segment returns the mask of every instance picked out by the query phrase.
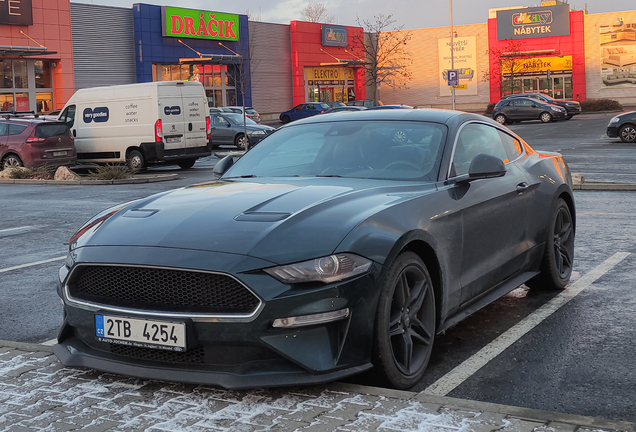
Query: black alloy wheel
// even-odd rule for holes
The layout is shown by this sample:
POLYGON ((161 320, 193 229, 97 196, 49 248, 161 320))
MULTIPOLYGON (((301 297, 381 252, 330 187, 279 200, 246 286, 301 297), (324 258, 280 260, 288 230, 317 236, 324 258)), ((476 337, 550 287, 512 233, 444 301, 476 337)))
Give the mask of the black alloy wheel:
POLYGON ((619 136, 622 141, 632 143, 636 142, 636 126, 631 124, 626 124, 622 126, 621 126, 619 130, 619 136))
POLYGON ((436 308, 432 282, 426 266, 414 252, 404 252, 398 256, 389 268, 380 295, 376 316, 374 342, 374 364, 379 381, 398 389, 407 389, 418 383, 424 374, 431 355, 436 330, 436 308))
POLYGON ((549 232, 549 236, 545 249, 540 271, 541 273, 526 283, 529 287, 534 288, 548 290, 561 290, 566 286, 570 279, 573 266, 575 233, 573 219, 569 208, 563 199, 559 198, 553 215, 549 232))
POLYGON ((540 116, 540 120, 545 123, 548 123, 552 121, 552 117, 550 113, 546 112, 542 112, 540 116))

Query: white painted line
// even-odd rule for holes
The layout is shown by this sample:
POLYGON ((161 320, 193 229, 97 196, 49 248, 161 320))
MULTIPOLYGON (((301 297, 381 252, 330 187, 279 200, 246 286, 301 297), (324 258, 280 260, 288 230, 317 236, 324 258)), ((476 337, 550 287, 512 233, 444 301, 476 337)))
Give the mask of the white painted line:
POLYGON ((422 391, 421 394, 444 396, 448 394, 527 333, 575 297, 628 256, 630 253, 618 252, 568 287, 560 294, 509 329, 479 351, 422 391))
POLYGON ((0 230, 0 233, 8 232, 13 231, 20 230, 24 230, 29 229, 34 227, 32 226, 22 226, 24 227, 19 227, 7 229, 0 230))
POLYGON ((3 269, 0 269, 0 273, 3 273, 19 269, 46 263, 62 260, 66 258, 66 256, 62 256, 60 257, 54 258, 25 264, 11 267, 3 269))
POLYGON ((39 343, 42 345, 48 346, 52 346, 56 344, 57 342, 57 338, 53 339, 39 343))

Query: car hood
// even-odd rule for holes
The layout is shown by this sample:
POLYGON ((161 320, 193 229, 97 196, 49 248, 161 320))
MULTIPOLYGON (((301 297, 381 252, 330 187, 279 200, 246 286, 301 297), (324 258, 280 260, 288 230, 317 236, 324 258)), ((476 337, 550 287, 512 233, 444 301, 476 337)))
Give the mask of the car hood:
POLYGON ((92 219, 72 239, 71 248, 90 246, 136 246, 190 249, 252 256, 276 263, 294 262, 331 254, 350 231, 363 220, 396 204, 436 189, 433 183, 428 184, 364 179, 308 178, 289 181, 221 181, 196 185, 152 196, 102 213, 105 217, 92 219))
MULTIPOLYGON (((251 124, 246 126, 248 133, 251 132, 264 130, 265 131, 275 130, 275 128, 270 126, 257 124, 251 124)), ((243 124, 239 125, 240 128, 243 128, 243 124)))

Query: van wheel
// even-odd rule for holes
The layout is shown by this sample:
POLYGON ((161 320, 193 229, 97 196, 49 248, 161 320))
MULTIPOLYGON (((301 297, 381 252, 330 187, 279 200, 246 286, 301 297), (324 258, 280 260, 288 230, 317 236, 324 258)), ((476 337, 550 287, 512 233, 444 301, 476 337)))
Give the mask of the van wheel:
POLYGON ((195 164, 196 160, 196 159, 192 158, 194 159, 189 159, 178 162, 178 166, 183 169, 188 169, 192 167, 195 164))
POLYGON ((131 150, 128 154, 127 161, 127 165, 131 171, 135 172, 139 172, 145 170, 146 166, 145 165, 145 161, 144 157, 140 151, 136 150, 131 150))
POLYGON ((241 133, 236 136, 234 143, 236 147, 240 149, 245 150, 248 148, 249 141, 244 134, 241 133))

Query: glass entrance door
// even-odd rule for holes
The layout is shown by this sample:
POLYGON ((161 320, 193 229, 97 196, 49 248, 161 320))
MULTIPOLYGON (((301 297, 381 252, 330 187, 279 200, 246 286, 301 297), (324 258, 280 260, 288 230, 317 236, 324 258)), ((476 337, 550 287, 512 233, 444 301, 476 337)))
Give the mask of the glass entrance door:
POLYGON ((522 80, 523 88, 522 92, 538 92, 546 94, 556 99, 572 99, 573 96, 572 91, 572 76, 560 76, 554 77, 554 76, 550 78, 544 77, 527 77, 522 80))

